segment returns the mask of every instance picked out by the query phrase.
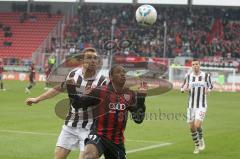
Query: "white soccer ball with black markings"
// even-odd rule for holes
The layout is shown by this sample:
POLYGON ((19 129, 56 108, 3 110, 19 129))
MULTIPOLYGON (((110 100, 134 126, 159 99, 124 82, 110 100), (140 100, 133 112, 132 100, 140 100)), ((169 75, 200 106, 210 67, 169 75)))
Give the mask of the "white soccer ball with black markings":
POLYGON ((149 5, 141 5, 136 11, 136 19, 139 24, 145 26, 149 26, 153 25, 156 22, 157 18, 157 12, 155 8, 153 6, 149 5))

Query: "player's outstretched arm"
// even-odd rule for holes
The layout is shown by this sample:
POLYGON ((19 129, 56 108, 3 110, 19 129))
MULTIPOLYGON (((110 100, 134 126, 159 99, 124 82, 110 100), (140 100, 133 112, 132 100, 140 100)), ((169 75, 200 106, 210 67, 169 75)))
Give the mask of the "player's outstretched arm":
POLYGON ((75 94, 71 94, 69 95, 70 99, 74 100, 73 101, 72 105, 77 108, 84 108, 96 106, 100 104, 103 100, 99 98, 99 92, 101 89, 101 87, 97 87, 97 88, 92 89, 88 92, 83 92, 85 93, 81 96, 79 96, 75 94))
POLYGON ((61 91, 62 90, 61 85, 58 85, 54 87, 45 92, 39 96, 35 98, 28 98, 25 102, 27 105, 32 106, 30 105, 35 104, 43 100, 45 100, 53 97, 59 94, 61 91))

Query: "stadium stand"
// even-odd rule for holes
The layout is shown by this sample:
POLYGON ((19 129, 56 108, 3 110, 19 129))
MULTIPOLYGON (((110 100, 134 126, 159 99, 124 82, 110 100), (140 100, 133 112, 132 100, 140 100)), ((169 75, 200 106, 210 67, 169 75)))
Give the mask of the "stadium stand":
POLYGON ((3 26, 0 30, 0 51, 1 49, 0 57, 3 58, 10 58, 12 57, 21 59, 24 58, 29 58, 33 55, 32 54, 39 46, 48 35, 49 33, 54 27, 57 23, 62 17, 61 15, 52 15, 50 18, 47 13, 32 13, 29 15, 27 15, 24 13, 17 12, 19 13, 0 13, 0 21, 3 26), (7 33, 4 29, 7 26, 11 32, 7 33))
MULTIPOLYGON (((166 54, 168 58, 173 58, 179 56, 187 56, 191 57, 196 55, 203 59, 203 65, 208 65, 208 63, 218 63, 213 65, 223 66, 222 63, 228 63, 223 65, 229 67, 239 66, 239 64, 231 61, 240 58, 240 38, 239 34, 240 22, 239 8, 219 8, 195 7, 190 10, 186 7, 176 6, 155 6, 158 13, 158 19, 155 25, 148 27, 142 27, 137 24, 135 18, 135 11, 137 6, 133 5, 94 5, 84 4, 76 16, 71 21, 71 23, 65 23, 64 36, 65 36, 64 43, 59 44, 61 40, 57 37, 52 37, 52 48, 45 48, 47 53, 58 53, 60 49, 67 54, 71 54, 91 45, 99 50, 100 53, 107 54, 102 45, 111 37, 111 20, 115 18, 117 22, 115 26, 114 37, 114 41, 120 41, 124 39, 129 39, 133 42, 131 47, 121 52, 116 52, 116 55, 130 56, 128 55, 147 57, 163 57, 164 47, 164 21, 167 21, 167 31, 166 54)), ((41 13, 34 13, 26 17, 23 12, 15 13, 0 13, 0 21, 3 25, 2 30, 0 27, 0 48, 3 48, 0 54, 1 57, 30 58, 32 54, 41 43, 61 17, 58 15, 49 15, 49 12, 41 13), (11 32, 7 33, 3 31, 5 25, 11 27, 11 32)))
POLYGON ((75 45, 80 49, 90 43, 94 43, 95 47, 101 49, 103 42, 109 39, 111 31, 111 22, 112 18, 116 18, 117 22, 114 35, 114 39, 119 40, 128 38, 134 40, 132 49, 141 56, 150 57, 163 57, 163 45, 164 31, 163 24, 165 20, 168 26, 167 49, 167 53, 168 57, 172 57, 185 55, 190 56, 197 54, 201 57, 206 56, 220 56, 227 57, 227 53, 231 51, 231 57, 240 57, 239 38, 238 33, 239 35, 239 21, 235 21, 240 17, 237 15, 238 9, 204 8, 193 8, 191 12, 187 8, 177 7, 156 7, 159 14, 157 23, 153 26, 149 28, 145 28, 137 26, 134 15, 135 6, 128 5, 112 6, 105 5, 99 6, 89 5, 85 5, 78 16, 68 28, 65 33, 65 40, 70 46, 75 45))

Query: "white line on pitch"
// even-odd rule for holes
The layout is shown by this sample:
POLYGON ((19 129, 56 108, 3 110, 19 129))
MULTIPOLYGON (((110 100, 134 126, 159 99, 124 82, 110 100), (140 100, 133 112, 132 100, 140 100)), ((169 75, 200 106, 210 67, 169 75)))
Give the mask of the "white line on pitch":
MULTIPOLYGON (((153 145, 140 148, 136 149, 133 149, 126 152, 128 154, 134 153, 147 150, 158 148, 168 146, 173 144, 171 143, 160 143, 162 144, 153 145)), ((104 159, 104 156, 103 156, 99 159, 104 159)))
POLYGON ((160 143, 162 144, 153 145, 140 148, 127 151, 127 154, 135 153, 136 152, 148 150, 157 148, 161 147, 165 147, 166 146, 172 145, 172 143, 160 143))
MULTIPOLYGON (((26 131, 14 130, 0 130, 0 132, 12 133, 21 134, 27 134, 34 135, 49 136, 57 136, 58 134, 51 133, 35 132, 26 131)), ((140 140, 126 139, 126 141, 133 142, 149 143, 161 143, 161 141, 156 141, 144 140, 140 140)))
POLYGON ((34 132, 23 131, 15 130, 0 130, 0 132, 14 133, 21 134, 27 134, 36 135, 51 136, 57 136, 57 134, 52 133, 48 133, 34 132))
POLYGON ((146 140, 136 140, 130 139, 126 139, 126 141, 135 142, 148 143, 162 143, 160 141, 156 141, 146 140))

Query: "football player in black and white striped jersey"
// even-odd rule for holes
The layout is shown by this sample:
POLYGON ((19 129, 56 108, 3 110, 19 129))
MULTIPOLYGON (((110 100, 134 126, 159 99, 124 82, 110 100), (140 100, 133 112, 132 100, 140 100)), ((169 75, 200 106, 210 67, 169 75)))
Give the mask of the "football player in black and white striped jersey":
POLYGON ((66 89, 70 100, 69 111, 64 124, 56 145, 55 155, 55 159, 66 159, 72 149, 79 148, 80 151, 79 159, 83 159, 84 153, 84 140, 88 137, 90 130, 91 126, 93 123, 92 114, 92 110, 86 110, 91 108, 80 109, 76 104, 75 100, 78 100, 82 94, 86 94, 94 87, 102 85, 107 84, 108 80, 103 76, 101 75, 101 71, 98 71, 99 67, 99 60, 97 52, 94 48, 87 48, 83 50, 83 59, 82 66, 74 69, 68 73, 65 81, 60 85, 56 86, 39 96, 35 98, 28 98, 26 101, 27 105, 31 105, 55 96, 66 89))
POLYGON ((180 91, 189 93, 187 113, 187 121, 189 124, 191 132, 192 137, 195 144, 194 154, 198 154, 200 150, 204 150, 205 149, 205 145, 204 141, 203 136, 202 124, 206 114, 207 108, 207 95, 213 88, 212 82, 211 81, 211 77, 209 73, 206 73, 200 70, 200 63, 197 59, 193 59, 192 64, 192 72, 186 74, 183 85, 182 86, 180 91))

